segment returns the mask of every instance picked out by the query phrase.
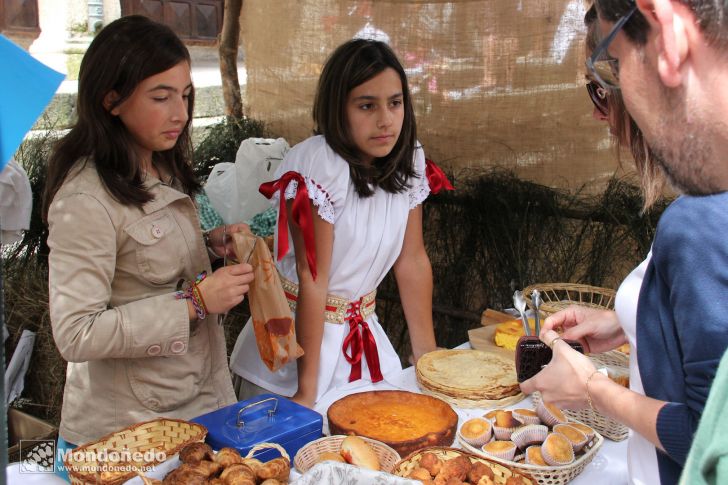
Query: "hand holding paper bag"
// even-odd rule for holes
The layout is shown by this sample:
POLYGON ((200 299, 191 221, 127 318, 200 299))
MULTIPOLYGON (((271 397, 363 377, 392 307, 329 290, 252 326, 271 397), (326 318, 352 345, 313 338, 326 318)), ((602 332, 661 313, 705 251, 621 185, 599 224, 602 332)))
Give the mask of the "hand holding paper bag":
POLYGON ((237 258, 239 262, 249 262, 253 267, 255 279, 250 285, 249 301, 257 346, 262 360, 271 371, 276 371, 288 363, 303 355, 303 349, 298 345, 295 335, 295 327, 290 308, 286 299, 276 267, 267 245, 262 238, 242 233, 233 233, 232 237, 237 258))

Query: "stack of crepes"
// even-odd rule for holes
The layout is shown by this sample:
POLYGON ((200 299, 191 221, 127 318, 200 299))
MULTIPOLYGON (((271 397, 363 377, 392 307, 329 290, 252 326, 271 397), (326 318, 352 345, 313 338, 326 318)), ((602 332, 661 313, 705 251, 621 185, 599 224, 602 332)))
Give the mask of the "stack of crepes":
POLYGON ((426 393, 433 395, 459 407, 493 407, 506 406, 524 398, 517 383, 514 359, 494 353, 475 350, 437 350, 424 355, 418 361, 416 367, 416 375, 419 386, 426 393))

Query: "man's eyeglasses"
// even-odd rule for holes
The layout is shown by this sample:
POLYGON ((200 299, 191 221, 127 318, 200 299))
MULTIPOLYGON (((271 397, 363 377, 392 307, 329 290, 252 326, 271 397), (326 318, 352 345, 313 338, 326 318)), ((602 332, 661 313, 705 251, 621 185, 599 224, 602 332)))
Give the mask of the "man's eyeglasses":
POLYGON ((607 90, 595 82, 591 81, 586 84, 586 88, 590 97, 590 98, 594 105, 603 116, 608 116, 608 111, 607 90))
POLYGON ((592 54, 586 61, 586 65, 588 72, 602 87, 619 89, 619 67, 618 60, 609 58, 607 51, 610 44, 628 21, 637 9, 636 4, 630 11, 615 23, 610 33, 597 45, 592 54))

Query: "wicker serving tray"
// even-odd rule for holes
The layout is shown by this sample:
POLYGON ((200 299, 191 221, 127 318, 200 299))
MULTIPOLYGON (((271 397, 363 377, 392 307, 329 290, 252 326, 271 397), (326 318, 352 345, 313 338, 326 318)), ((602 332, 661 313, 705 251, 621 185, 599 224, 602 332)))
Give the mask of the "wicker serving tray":
POLYGON ((65 461, 72 484, 83 485, 119 485, 136 476, 139 471, 143 471, 172 457, 187 444, 204 440, 208 430, 203 425, 165 417, 149 421, 136 424, 105 436, 96 441, 79 447, 69 453, 65 461), (136 454, 146 455, 140 460, 128 460, 136 454), (120 456, 121 461, 115 460, 115 456, 120 456), (99 461, 105 457, 111 459, 104 461, 99 461), (165 458, 157 461, 156 457, 165 458))
POLYGON ((531 297, 531 294, 534 289, 538 289, 541 295, 542 303, 539 310, 547 316, 574 304, 593 308, 610 309, 614 309, 614 303, 616 292, 612 289, 581 284, 565 283, 539 283, 524 288, 523 293, 529 307, 535 311, 531 297))
POLYGON ((585 452, 576 458, 571 464, 560 466, 540 466, 527 464, 524 462, 519 462, 497 458, 490 455, 486 455, 479 449, 474 447, 463 440, 458 431, 458 440, 461 446, 466 450, 478 456, 482 456, 524 474, 529 474, 539 485, 562 485, 568 483, 581 473, 586 466, 593 460, 605 440, 599 433, 595 433, 595 437, 584 447, 585 452))
MULTIPOLYGON (((343 435, 334 435, 321 438, 304 445, 296 454, 294 461, 295 467, 299 473, 303 474, 318 463, 318 459, 321 454, 325 452, 330 452, 339 453, 342 441, 347 437, 343 435)), ((400 456, 394 449, 382 442, 365 437, 359 437, 363 440, 371 447, 379 459, 380 463, 380 470, 391 474, 395 465, 400 460, 400 456)))
POLYGON ((520 476, 527 485, 535 485, 535 482, 528 472, 523 472, 505 464, 494 461, 490 457, 486 458, 480 454, 475 454, 469 451, 454 448, 444 447, 432 447, 419 450, 409 455, 394 466, 393 474, 402 477, 407 477, 412 470, 417 467, 423 454, 428 452, 434 454, 442 460, 447 460, 461 456, 466 456, 473 462, 480 462, 490 467, 494 474, 494 480, 496 484, 501 485, 506 483, 506 480, 512 476, 520 476))

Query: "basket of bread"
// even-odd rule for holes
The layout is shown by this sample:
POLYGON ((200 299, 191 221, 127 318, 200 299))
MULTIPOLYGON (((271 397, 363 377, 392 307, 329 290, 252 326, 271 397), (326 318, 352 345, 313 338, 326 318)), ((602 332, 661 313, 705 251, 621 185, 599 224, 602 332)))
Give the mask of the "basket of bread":
POLYGON ((187 446, 180 451, 179 457, 181 465, 166 475, 163 481, 144 479, 145 485, 194 485, 198 484, 221 485, 282 485, 288 483, 290 472, 290 458, 284 448, 274 443, 262 443, 252 448, 243 458, 235 448, 224 448, 215 453, 210 446, 205 443, 194 443, 187 446), (278 451, 282 455, 265 463, 253 457, 257 451, 272 448, 278 451))
POLYGON ((294 464, 297 471, 303 474, 319 462, 330 461, 347 463, 371 470, 391 473, 395 465, 400 459, 399 454, 389 446, 379 441, 364 437, 354 436, 333 435, 321 438, 307 444, 299 450, 294 459, 294 464))
POLYGON ((398 476, 420 481, 424 484, 445 483, 460 483, 476 485, 535 485, 535 481, 527 474, 505 465, 461 449, 442 447, 429 447, 412 453, 395 465, 393 473, 398 476))
POLYGON ((535 409, 494 410, 481 417, 470 419, 464 422, 458 432, 458 440, 463 448, 472 453, 489 459, 517 471, 528 475, 541 485, 554 485, 567 483, 577 476, 594 457, 605 439, 593 429, 582 423, 571 421, 563 411, 548 403, 539 402, 535 409))

